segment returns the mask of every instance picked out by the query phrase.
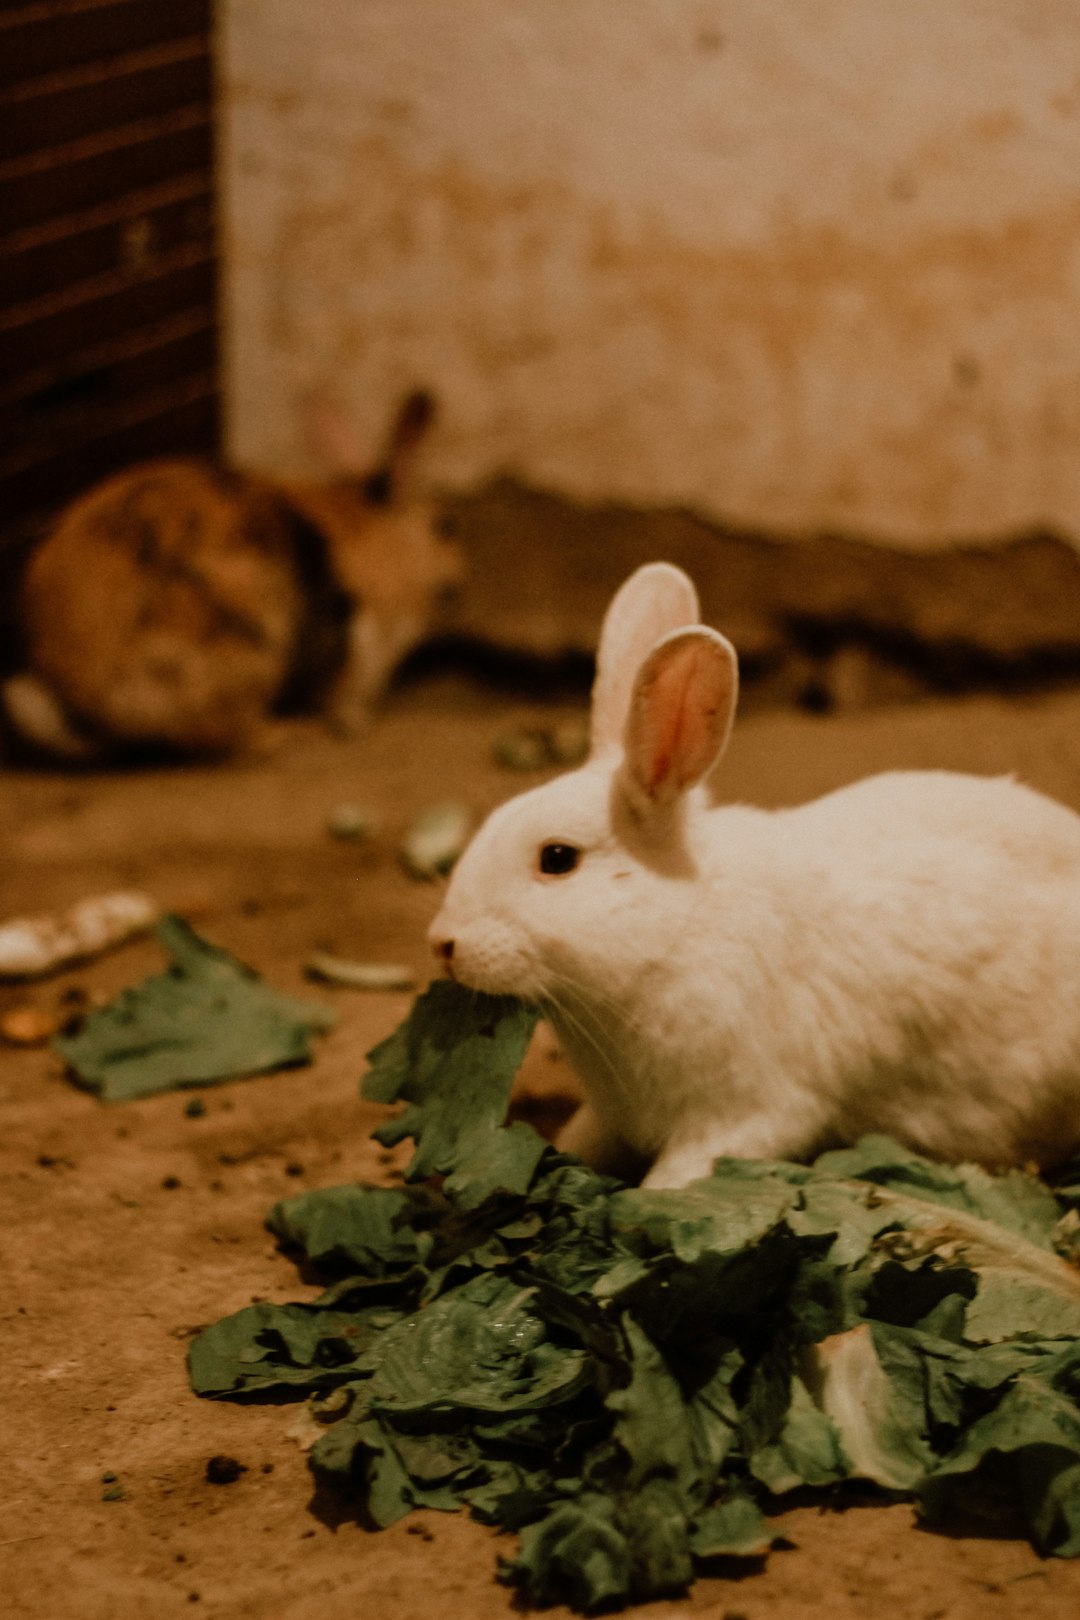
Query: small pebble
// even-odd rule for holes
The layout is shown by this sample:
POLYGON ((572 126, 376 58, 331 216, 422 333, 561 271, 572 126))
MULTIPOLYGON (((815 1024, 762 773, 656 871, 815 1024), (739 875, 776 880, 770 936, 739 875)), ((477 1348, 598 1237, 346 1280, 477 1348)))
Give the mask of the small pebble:
POLYGON ((431 880, 450 871, 464 848, 473 826, 472 810, 460 802, 448 801, 431 807, 415 819, 400 846, 400 857, 407 871, 417 878, 431 880))
POLYGON ((70 1037, 80 1032, 84 1024, 90 1005, 90 995, 80 987, 72 987, 60 997, 58 1016, 58 1033, 70 1037))
POLYGON ((118 1480, 118 1476, 114 1471, 106 1470, 101 1475, 101 1482, 104 1484, 110 1484, 114 1483, 118 1480))
POLYGON ((567 767, 581 764, 589 753, 589 733, 587 727, 577 722, 567 722, 555 727, 517 727, 498 734, 492 746, 492 756, 496 764, 506 769, 521 771, 538 771, 556 766, 567 767))
POLYGON ((164 1190, 175 1190, 181 1187, 181 1179, 174 1175, 166 1175, 162 1180, 161 1185, 164 1190))
POLYGON ((9 1044, 29 1047, 42 1045, 58 1030, 61 1020, 54 1014, 43 1009, 30 1006, 22 1006, 5 1013, 0 1020, 0 1033, 9 1044))
POLYGON ((101 1501, 106 1502, 119 1501, 124 1499, 124 1490, 120 1485, 116 1484, 108 1487, 101 1492, 101 1501))
POLYGON ((327 830, 334 838, 345 841, 363 841, 369 839, 376 830, 376 821, 371 812, 354 803, 346 802, 333 807, 326 820, 327 830))
POLYGON ((590 746, 590 736, 588 726, 579 722, 567 722, 553 728, 550 734, 550 753, 553 762, 568 767, 579 765, 584 762, 588 755, 590 746))
POLYGON ((551 758, 546 732, 538 728, 527 728, 521 727, 502 732, 496 737, 492 746, 492 756, 495 763, 505 769, 527 772, 542 770, 549 765, 551 758))
POLYGON ((196 1097, 186 1103, 184 1109, 184 1115, 188 1118, 200 1118, 205 1116, 207 1111, 206 1106, 202 1098, 196 1097))
POLYGON ((219 1454, 208 1459, 205 1469, 205 1478, 208 1483, 219 1485, 230 1484, 238 1480, 241 1474, 247 1471, 246 1466, 233 1457, 219 1454))

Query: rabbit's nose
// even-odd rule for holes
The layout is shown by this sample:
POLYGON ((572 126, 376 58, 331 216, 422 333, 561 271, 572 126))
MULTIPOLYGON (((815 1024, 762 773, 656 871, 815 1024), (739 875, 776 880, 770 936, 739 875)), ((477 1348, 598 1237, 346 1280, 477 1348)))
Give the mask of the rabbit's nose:
POLYGON ((435 938, 432 943, 435 956, 441 960, 445 974, 449 977, 454 978, 453 960, 456 942, 452 939, 435 938))

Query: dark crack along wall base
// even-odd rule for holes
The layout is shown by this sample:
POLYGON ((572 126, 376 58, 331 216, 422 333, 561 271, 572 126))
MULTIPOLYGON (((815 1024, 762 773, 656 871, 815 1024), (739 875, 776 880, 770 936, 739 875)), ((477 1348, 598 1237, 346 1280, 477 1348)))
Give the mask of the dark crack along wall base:
POLYGON ((746 707, 795 704, 817 710, 867 708, 935 693, 992 690, 1023 693, 1080 679, 1080 553, 1053 535, 1035 534, 990 547, 957 544, 942 551, 914 553, 838 535, 796 541, 714 525, 689 512, 585 506, 502 480, 452 503, 451 520, 468 557, 469 583, 452 633, 459 653, 470 643, 545 660, 592 651, 605 605, 622 577, 644 562, 664 557, 685 567, 699 585, 704 617, 730 635, 742 655, 746 707))

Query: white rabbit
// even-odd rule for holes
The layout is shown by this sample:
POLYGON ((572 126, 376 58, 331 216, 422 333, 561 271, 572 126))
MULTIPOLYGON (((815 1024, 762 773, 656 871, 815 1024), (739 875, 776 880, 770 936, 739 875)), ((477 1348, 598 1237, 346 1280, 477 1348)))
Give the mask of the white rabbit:
POLYGON ((660 563, 639 569, 616 594, 603 626, 593 698, 592 751, 585 766, 511 800, 492 814, 461 858, 429 937, 448 972, 466 985, 535 1002, 550 1017, 588 1097, 559 1143, 602 1169, 631 1153, 652 1162, 645 1185, 679 1186, 708 1173, 716 1156, 798 1157, 881 1130, 932 1156, 998 1165, 1061 1160, 1080 1139, 1080 816, 1014 781, 935 771, 878 774, 798 808, 775 811, 711 804, 702 782, 728 741, 737 695, 737 655, 723 636, 699 624, 695 589, 679 569, 660 563))

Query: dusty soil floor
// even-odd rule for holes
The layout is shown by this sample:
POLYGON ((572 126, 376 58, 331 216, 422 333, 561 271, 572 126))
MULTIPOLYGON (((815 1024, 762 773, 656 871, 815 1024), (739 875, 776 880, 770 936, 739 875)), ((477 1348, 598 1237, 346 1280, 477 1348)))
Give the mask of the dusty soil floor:
MULTIPOLYGON (((0 1523, 0 1595, 5 1615, 51 1620, 106 1620, 186 1614, 267 1620, 403 1620, 440 1612, 480 1619, 514 1613, 512 1597, 492 1580, 499 1537, 461 1518, 426 1514, 375 1535, 342 1513, 319 1516, 289 1408, 199 1402, 187 1389, 184 1348, 196 1328, 253 1300, 313 1296, 261 1226, 268 1205, 282 1194, 356 1177, 386 1181, 395 1166, 368 1138, 379 1111, 356 1096, 364 1051, 404 1016, 410 996, 323 990, 341 1016, 311 1068, 204 1090, 205 1115, 187 1117, 185 1092, 125 1105, 104 1105, 70 1085, 46 1049, 0 1051, 3 1289, 0 1295, 5 1503, 0 1523), (221 1452, 237 1457, 247 1470, 229 1486, 206 1483, 206 1460, 221 1452), (114 1473, 123 1495, 104 1500, 114 1473)), ((526 783, 489 764, 491 737, 511 719, 558 716, 446 681, 402 691, 362 742, 345 744, 301 726, 271 762, 97 777, 10 772, 0 778, 0 917, 55 906, 119 885, 143 885, 281 986, 300 989, 302 959, 316 945, 358 957, 406 960, 428 979, 423 930, 438 897, 400 872, 393 848, 410 816, 439 796, 464 796, 481 811, 526 783), (332 840, 324 823, 339 801, 357 799, 382 815, 383 832, 369 848, 332 840)), ((926 1534, 905 1506, 795 1506, 779 1521, 792 1546, 773 1555, 764 1571, 704 1578, 684 1601, 651 1605, 650 1614, 782 1620, 873 1614, 880 1620, 1021 1620, 1080 1613, 1080 1564, 1040 1560, 1026 1544, 926 1534)), ((870 770, 901 764, 1012 772, 1080 807, 1080 692, 1009 706, 985 699, 834 720, 767 714, 741 725, 721 784, 725 796, 773 804, 802 799, 870 770)), ((70 984, 107 996, 161 965, 156 945, 146 941, 34 988, 0 988, 0 1012, 29 1001, 49 1009, 70 984)), ((526 1066, 532 1093, 566 1090, 562 1064, 540 1043, 526 1066)))

